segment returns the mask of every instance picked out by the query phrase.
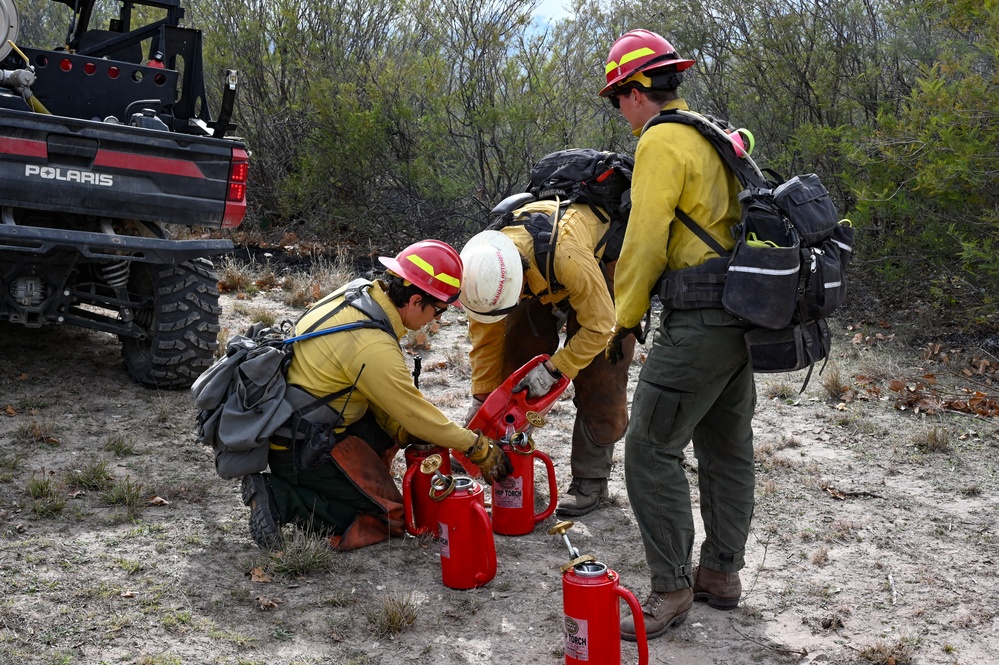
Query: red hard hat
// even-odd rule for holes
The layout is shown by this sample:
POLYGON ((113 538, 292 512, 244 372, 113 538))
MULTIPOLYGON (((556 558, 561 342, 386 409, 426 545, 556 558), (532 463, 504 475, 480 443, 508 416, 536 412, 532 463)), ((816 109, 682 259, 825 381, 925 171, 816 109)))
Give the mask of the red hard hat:
POLYGON ((606 85, 598 94, 603 97, 610 94, 614 89, 636 73, 662 69, 668 67, 673 71, 680 72, 695 64, 693 60, 681 59, 672 45, 665 39, 656 33, 642 29, 636 29, 624 34, 615 41, 609 52, 606 65, 606 85))
POLYGON ((448 244, 438 240, 425 240, 413 244, 405 248, 395 257, 379 257, 379 261, 393 273, 406 280, 440 301, 451 303, 458 299, 461 291, 462 262, 457 251, 448 244))

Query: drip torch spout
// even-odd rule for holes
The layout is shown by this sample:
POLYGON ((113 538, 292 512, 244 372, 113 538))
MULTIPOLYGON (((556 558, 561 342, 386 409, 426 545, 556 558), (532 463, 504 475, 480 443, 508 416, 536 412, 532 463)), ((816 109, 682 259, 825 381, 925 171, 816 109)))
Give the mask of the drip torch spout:
POLYGON ((561 535, 567 547, 571 559, 576 559, 580 557, 579 550, 572 545, 566 533, 575 523, 571 521, 561 521, 546 531, 550 535, 561 535))

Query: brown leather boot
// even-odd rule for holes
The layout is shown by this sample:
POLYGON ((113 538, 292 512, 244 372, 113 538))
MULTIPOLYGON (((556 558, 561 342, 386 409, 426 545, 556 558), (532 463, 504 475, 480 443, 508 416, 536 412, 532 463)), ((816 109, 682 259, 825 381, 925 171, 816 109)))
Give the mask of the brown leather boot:
POLYGON ((694 572, 694 582, 693 589, 694 599, 699 601, 704 600, 711 607, 722 610, 731 610, 737 608, 741 595, 742 587, 739 572, 726 573, 713 570, 703 566, 698 566, 694 572))
POLYGON ((579 516, 587 514, 598 508, 600 500, 608 498, 608 479, 573 478, 567 491, 559 500, 556 511, 559 516, 579 516))
MULTIPOLYGON (((646 632, 646 639, 653 639, 664 634, 669 628, 683 624, 693 604, 693 597, 692 590, 688 588, 665 593, 651 592, 648 598, 642 606, 644 623, 646 632)), ((637 642, 637 634, 634 615, 630 615, 622 619, 620 628, 622 639, 633 642, 637 642)))

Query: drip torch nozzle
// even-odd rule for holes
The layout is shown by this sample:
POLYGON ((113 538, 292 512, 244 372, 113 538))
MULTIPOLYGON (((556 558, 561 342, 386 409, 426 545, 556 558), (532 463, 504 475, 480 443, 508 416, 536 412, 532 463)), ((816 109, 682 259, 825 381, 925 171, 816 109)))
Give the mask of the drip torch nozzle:
POLYGON ((572 545, 567 536, 566 533, 575 523, 571 521, 560 521, 552 527, 548 529, 547 533, 550 535, 561 535, 569 551, 570 559, 577 559, 580 555, 579 550, 572 545))
POLYGON ((568 549, 570 556, 570 560, 561 566, 560 570, 563 574, 568 570, 585 563, 596 561, 593 555, 581 555, 578 549, 573 546, 566 535, 566 531, 575 524, 571 521, 561 521, 548 530, 548 535, 561 535, 568 549))
POLYGON ((455 487, 455 481, 453 476, 448 476, 444 474, 439 470, 444 461, 441 455, 435 453, 424 459, 420 466, 420 471, 424 474, 434 476, 431 480, 430 495, 433 500, 437 501, 441 500, 451 494, 455 487))

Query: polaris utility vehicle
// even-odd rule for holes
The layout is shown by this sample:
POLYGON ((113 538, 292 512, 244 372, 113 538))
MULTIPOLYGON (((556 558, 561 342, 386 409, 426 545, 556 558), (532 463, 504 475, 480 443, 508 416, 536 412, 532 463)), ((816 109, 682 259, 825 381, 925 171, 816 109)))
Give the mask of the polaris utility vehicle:
POLYGON ((119 336, 125 367, 132 380, 149 387, 184 388, 213 362, 219 328, 219 297, 210 257, 233 249, 229 240, 177 239, 175 235, 198 238, 191 228, 236 228, 244 218, 248 154, 241 140, 228 136, 238 74, 230 69, 222 76, 218 117, 212 121, 206 97, 200 31, 181 26, 184 13, 179 0, 123 0, 106 26, 92 27, 96 6, 115 11, 115 0, 53 0, 69 6, 65 43, 52 48, 35 48, 18 43, 19 17, 12 0, 0 0, 0 275, 0 336, 5 322, 32 327, 71 324, 119 336))

